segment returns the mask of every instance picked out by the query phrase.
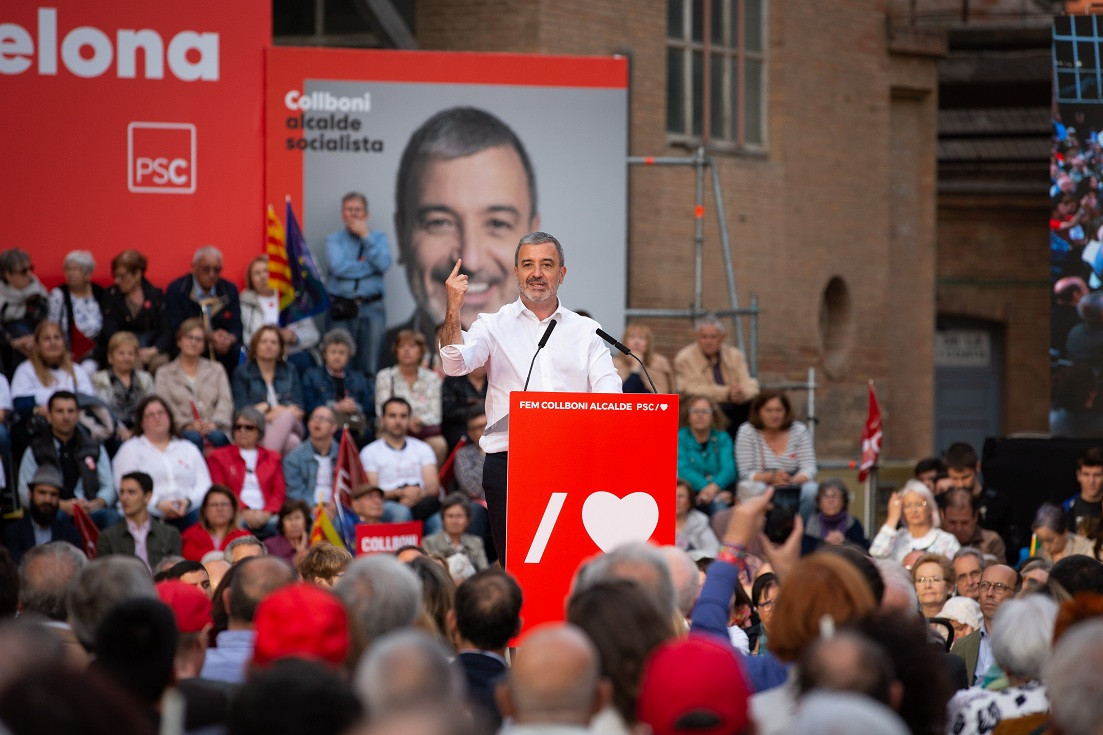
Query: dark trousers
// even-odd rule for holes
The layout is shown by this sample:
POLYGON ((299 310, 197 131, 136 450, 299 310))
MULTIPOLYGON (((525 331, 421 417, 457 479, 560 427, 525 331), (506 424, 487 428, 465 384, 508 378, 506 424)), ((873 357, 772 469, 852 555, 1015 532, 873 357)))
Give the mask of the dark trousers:
POLYGON ((482 481, 486 499, 492 538, 500 564, 505 568, 506 532, 507 473, 508 452, 487 454, 484 461, 482 481))

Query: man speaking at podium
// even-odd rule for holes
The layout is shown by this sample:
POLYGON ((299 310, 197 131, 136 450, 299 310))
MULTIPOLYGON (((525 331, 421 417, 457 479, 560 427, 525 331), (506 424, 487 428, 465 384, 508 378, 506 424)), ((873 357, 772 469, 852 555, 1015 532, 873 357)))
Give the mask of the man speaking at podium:
POLYGON ((519 299, 491 314, 481 313, 467 332, 461 330, 460 317, 469 280, 459 259, 446 281, 447 303, 444 326, 440 334, 440 353, 445 373, 453 376, 466 374, 486 363, 488 374, 486 409, 488 425, 479 444, 486 453, 483 479, 493 539, 500 563, 505 564, 506 501, 509 393, 524 390, 544 391, 621 393, 622 384, 605 343, 595 334, 599 324, 564 307, 556 294, 567 273, 562 245, 553 236, 543 232, 533 232, 523 237, 516 248, 514 270, 520 294, 519 299))

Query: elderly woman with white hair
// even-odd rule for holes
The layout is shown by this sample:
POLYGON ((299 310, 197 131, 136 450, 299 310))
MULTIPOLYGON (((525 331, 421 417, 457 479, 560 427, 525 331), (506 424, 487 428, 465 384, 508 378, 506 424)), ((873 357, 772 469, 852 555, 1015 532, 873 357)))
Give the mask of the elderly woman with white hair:
POLYGON ((73 250, 66 255, 63 262, 64 283, 50 291, 48 305, 48 318, 60 326, 73 361, 83 366, 91 374, 99 367, 95 364, 85 365, 82 361, 91 360, 98 338, 103 327, 103 307, 104 289, 90 280, 95 267, 94 255, 84 250, 73 250))
POLYGON ((1056 602, 1042 595, 1032 595, 1022 599, 1009 600, 998 608, 991 625, 991 646, 997 664, 1005 674, 1009 685, 1001 690, 974 688, 960 690, 951 700, 948 706, 947 732, 962 735, 991 733, 1001 720, 1048 712, 1049 702, 1042 675, 1049 658, 1058 606, 1056 602))
POLYGON ((872 557, 892 559, 902 563, 905 557, 913 551, 920 550, 952 558, 961 545, 952 534, 940 529, 940 517, 931 491, 919 480, 909 480, 901 491, 893 493, 889 500, 886 521, 874 538, 870 547, 872 557), (905 524, 898 528, 902 518, 905 524))
POLYGON ((982 615, 979 602, 971 598, 958 595, 947 600, 936 616, 950 621, 954 634, 954 640, 960 640, 980 628, 982 621, 982 615))

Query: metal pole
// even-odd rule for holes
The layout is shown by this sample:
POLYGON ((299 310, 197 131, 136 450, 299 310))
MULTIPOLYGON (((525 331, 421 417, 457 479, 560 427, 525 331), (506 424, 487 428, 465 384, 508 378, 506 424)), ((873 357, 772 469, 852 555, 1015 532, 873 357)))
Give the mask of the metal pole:
POLYGON ((704 244, 703 229, 703 189, 704 167, 704 148, 700 145, 695 152, 695 175, 694 244, 695 270, 694 279, 694 299, 693 304, 695 313, 700 313, 702 309, 703 279, 703 248, 704 244))
POLYGON ((753 315, 751 320, 750 333, 750 350, 747 354, 749 370, 753 378, 758 376, 758 342, 759 320, 758 300, 757 295, 751 295, 751 311, 753 315))
MULTIPOLYGON (((733 307, 737 309, 739 304, 734 275, 734 268, 728 231, 726 225, 726 218, 718 171, 714 161, 710 158, 709 163, 711 171, 714 199, 721 240, 722 254, 724 260, 729 298, 733 307)), ((738 349, 746 355, 747 351, 744 340, 742 321, 738 315, 733 315, 733 326, 735 327, 738 349)))
POLYGON ((807 381, 808 399, 808 415, 807 420, 812 446, 815 447, 815 433, 818 420, 816 413, 816 372, 815 368, 809 368, 807 381))
POLYGON ((864 508, 864 524, 868 534, 875 534, 874 526, 873 503, 874 496, 878 487, 878 466, 875 464, 871 469, 867 479, 864 508))

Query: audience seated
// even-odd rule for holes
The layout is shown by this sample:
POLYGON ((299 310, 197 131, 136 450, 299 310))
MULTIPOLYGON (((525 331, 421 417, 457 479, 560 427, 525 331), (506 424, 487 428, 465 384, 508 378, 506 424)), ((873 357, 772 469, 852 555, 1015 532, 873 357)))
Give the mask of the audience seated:
POLYGON ((381 407, 381 437, 360 450, 360 459, 367 476, 368 483, 383 488, 386 499, 399 503, 410 511, 407 519, 426 520, 441 508, 438 497, 439 481, 435 456, 428 444, 408 434, 410 415, 410 404, 403 398, 396 397, 386 400, 381 407))
POLYGON ((426 552, 447 558, 455 554, 462 554, 467 556, 478 572, 488 567, 487 556, 482 538, 467 532, 471 521, 471 504, 462 494, 454 493, 449 495, 441 502, 440 511, 443 527, 441 531, 425 536, 422 540, 422 545, 426 552))
POLYGON ((285 455, 299 445, 305 433, 302 421, 305 415, 303 407, 304 401, 300 379, 297 371, 284 360, 286 346, 283 335, 278 327, 267 325, 257 330, 249 344, 248 361, 241 365, 235 373, 232 382, 235 406, 239 410, 249 406, 253 407, 265 416, 268 426, 262 446, 285 455))
POLYGON ((348 429, 358 441, 370 434, 374 426, 374 387, 371 378, 351 367, 350 362, 355 350, 351 335, 341 327, 329 330, 321 342, 322 365, 312 367, 303 373, 302 386, 306 412, 311 415, 318 406, 325 405, 332 409, 336 415, 338 427, 348 429))
POLYGON ((855 546, 863 550, 868 550, 870 542, 866 537, 864 529, 860 521, 849 512, 850 493, 843 481, 836 478, 831 478, 819 484, 815 496, 815 511, 808 518, 805 525, 805 540, 813 547, 825 544, 836 545, 847 544, 855 546))
POLYGON ((631 323, 626 328, 621 341, 647 368, 646 375, 639 361, 618 352, 613 352, 613 362, 622 381, 624 393, 652 393, 652 381, 654 385, 654 392, 665 394, 674 392, 675 384, 674 371, 670 361, 664 356, 652 349, 652 333, 650 327, 641 323, 631 323))
POLYGON ((237 495, 227 486, 214 483, 204 495, 199 510, 198 521, 185 529, 182 533, 182 556, 187 560, 201 561, 210 551, 221 551, 236 538, 250 535, 248 531, 240 528, 239 507, 237 495))
POLYGON ((179 531, 151 516, 147 509, 151 505, 154 492, 153 478, 145 472, 131 471, 121 475, 118 484, 119 506, 123 515, 123 520, 103 530, 100 534, 96 545, 97 557, 119 554, 135 556, 152 571, 157 569, 166 556, 181 554, 182 543, 179 531))
POLYGON ((327 589, 331 589, 344 573, 353 558, 349 551, 344 548, 335 546, 326 542, 318 542, 311 546, 302 558, 297 567, 304 582, 327 589))
POLYGON ((733 493, 737 477, 732 437, 725 430, 726 418, 712 399, 701 395, 690 395, 682 403, 681 427, 678 433, 678 476, 688 482, 694 494, 694 505, 700 505, 708 513, 730 506, 734 499, 733 493))
POLYGON ((689 553, 692 558, 697 559, 705 557, 712 558, 719 552, 720 544, 711 528, 708 516, 701 511, 693 508, 693 495, 689 482, 679 477, 676 483, 675 506, 675 545, 689 553))
POLYGON ((950 558, 959 550, 960 544, 954 536, 940 529, 941 520, 931 492, 924 484, 916 480, 909 480, 901 491, 893 493, 889 500, 886 520, 872 541, 869 551, 873 557, 903 562, 908 553, 917 550, 941 554, 950 558), (902 517, 905 524, 897 529, 902 517))
POLYGON ((238 365, 242 333, 241 314, 238 290, 231 282, 220 277, 222 269, 222 254, 218 248, 208 245, 198 249, 193 256, 192 271, 169 284, 165 291, 165 302, 161 335, 157 347, 162 352, 175 357, 174 341, 180 326, 188 318, 198 318, 209 338, 213 359, 220 362, 229 377, 238 365))
POLYGON ((441 387, 442 420, 441 425, 443 435, 450 452, 464 435, 471 410, 477 407, 482 409, 485 405, 488 384, 485 364, 462 376, 448 376, 443 379, 441 387))
POLYGON ((431 370, 422 366, 422 361, 427 351, 425 336, 416 330, 404 329, 397 334, 391 347, 396 359, 395 366, 381 369, 376 376, 375 389, 375 408, 377 417, 382 417, 385 401, 396 397, 404 399, 410 406, 408 433, 430 445, 435 455, 437 465, 441 464, 447 455, 447 444, 441 432, 442 414, 441 378, 431 370))
POLYGON ((1044 503, 1037 509, 1031 529, 1038 541, 1040 558, 1054 563, 1070 555, 1083 555, 1095 558, 1094 544, 1088 539, 1069 530, 1067 526, 1067 517, 1064 510, 1052 503, 1044 503))
POLYGON ((296 568, 309 550, 310 522, 311 516, 310 508, 303 500, 296 498, 287 498, 278 511, 275 527, 276 533, 263 541, 268 554, 281 558, 296 568))
POLYGON ((112 259, 111 265, 114 284, 107 288, 102 301, 103 328, 100 334, 97 358, 102 366, 110 351, 109 339, 119 331, 129 331, 138 339, 137 366, 154 373, 163 364, 168 361, 169 356, 158 347, 163 329, 164 292, 144 278, 149 263, 142 253, 131 249, 122 251, 112 259))
POLYGON ((771 485, 801 485, 801 514, 803 518, 809 518, 814 507, 815 479, 817 472, 816 456, 809 431, 803 423, 795 421, 791 404, 787 395, 776 390, 764 390, 751 401, 747 422, 737 428, 735 443, 735 456, 740 480, 762 482, 771 485))
POLYGON ((91 378, 91 383, 97 397, 107 406, 115 420, 114 449, 121 442, 131 437, 134 424, 134 411, 140 400, 154 393, 154 380, 150 373, 138 367, 139 341, 133 333, 119 330, 111 336, 107 343, 106 358, 107 367, 94 373, 91 378))
POLYGON ((112 478, 112 469, 105 450, 101 444, 85 434, 78 425, 79 412, 77 396, 68 391, 58 391, 48 398, 46 410, 46 425, 30 439, 20 465, 18 487, 21 503, 26 504, 29 498, 29 485, 40 468, 53 467, 62 481, 59 509, 66 518, 71 518, 74 512, 73 506, 78 505, 91 516, 98 527, 103 528, 120 520, 114 509, 116 495, 112 478))
POLYGON ((677 391, 683 395, 704 395, 718 404, 728 420, 728 432, 734 432, 746 420, 748 413, 748 404, 759 392, 759 382, 751 376, 743 353, 735 347, 724 344, 726 333, 723 323, 716 315, 710 313, 697 320, 694 328, 695 342, 680 350, 674 358, 675 379, 677 391))
POLYGON ((67 348, 74 363, 80 364, 91 374, 98 368, 95 356, 96 342, 103 329, 102 305, 105 289, 90 280, 96 265, 91 252, 84 250, 72 250, 63 259, 64 282, 50 291, 48 301, 48 319, 59 325, 64 336, 67 348))
POLYGON ((149 474, 153 480, 153 494, 149 504, 149 512, 154 516, 182 529, 196 522, 200 503, 211 484, 209 471, 202 455, 194 444, 178 437, 172 412, 164 400, 156 394, 142 400, 136 410, 135 436, 123 443, 115 457, 113 468, 116 487, 125 473, 141 470, 149 474))
POLYGON ((266 423, 263 415, 253 407, 248 406, 237 411, 234 417, 233 430, 234 443, 212 451, 207 459, 212 481, 229 487, 239 499, 241 521, 246 528, 255 534, 262 531, 268 536, 275 531, 275 518, 285 499, 285 490, 282 461, 278 453, 259 445, 264 436, 266 423))
POLYGON ((13 248, 0 252, 0 329, 3 346, 4 375, 11 377, 17 365, 30 356, 34 345, 34 331, 37 325, 47 317, 48 306, 46 289, 34 273, 30 255, 22 249, 13 248))
POLYGON ((200 318, 189 318, 181 321, 176 330, 177 355, 173 360, 160 368, 155 377, 155 391, 171 410, 174 417, 174 430, 201 450, 228 445, 233 408, 233 400, 226 372, 222 364, 204 357, 204 346, 208 337, 200 318))
POLYGON ((279 326, 280 300, 278 292, 270 286, 268 260, 268 255, 260 255, 253 259, 246 268, 244 281, 246 286, 239 294, 243 334, 243 344, 250 344, 253 335, 264 325, 275 325, 279 328, 286 345, 287 359, 301 375, 317 364, 312 352, 319 340, 319 333, 312 317, 298 320, 284 327, 279 326))
POLYGON ((52 394, 60 390, 91 396, 94 392, 88 375, 83 368, 73 363, 66 348, 62 333, 57 324, 49 321, 42 321, 34 328, 29 359, 21 363, 16 369, 11 382, 11 395, 14 408, 24 419, 29 419, 34 415, 45 417, 47 401, 52 394))
POLYGON ((59 513, 59 500, 64 484, 59 469, 48 464, 36 469, 29 482, 29 497, 24 503, 24 514, 22 518, 6 522, 3 527, 3 540, 13 562, 19 564, 24 555, 33 548, 56 542, 66 542, 78 548, 83 548, 80 536, 69 516, 59 513))

